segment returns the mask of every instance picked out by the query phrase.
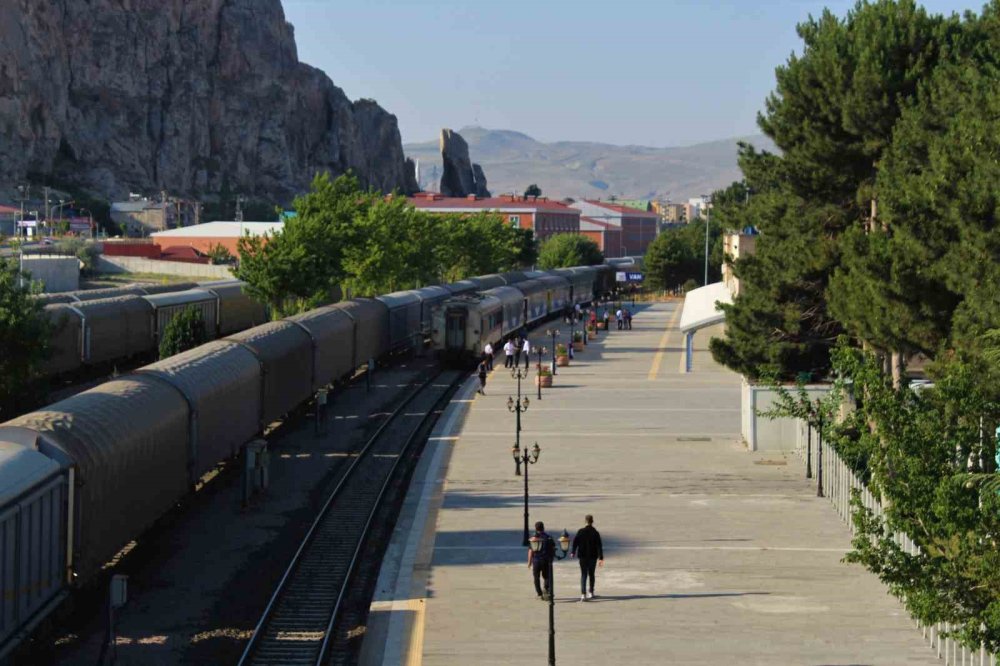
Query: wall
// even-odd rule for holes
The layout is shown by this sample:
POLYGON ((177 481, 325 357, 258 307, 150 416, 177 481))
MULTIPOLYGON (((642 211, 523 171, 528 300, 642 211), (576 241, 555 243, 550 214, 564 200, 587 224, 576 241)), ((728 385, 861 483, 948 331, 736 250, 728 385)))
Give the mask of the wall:
POLYGON ((98 257, 97 271, 105 273, 120 273, 124 272, 160 274, 218 279, 232 279, 233 275, 229 266, 223 266, 154 260, 137 257, 103 256, 98 257))
MULTIPOLYGON (((741 393, 741 433, 750 451, 793 451, 804 447, 806 434, 796 419, 790 418, 769 419, 758 415, 758 412, 770 409, 777 400, 777 393, 772 387, 752 384, 743 379, 741 393)), ((827 395, 830 391, 830 385, 808 385, 804 388, 811 396, 820 397, 827 395)), ((796 386, 786 386, 786 389, 795 394, 796 386)))
POLYGON ((42 282, 45 292, 50 293, 54 292, 73 291, 79 289, 80 262, 76 257, 58 256, 41 256, 25 254, 22 258, 22 268, 30 274, 33 282, 42 282))

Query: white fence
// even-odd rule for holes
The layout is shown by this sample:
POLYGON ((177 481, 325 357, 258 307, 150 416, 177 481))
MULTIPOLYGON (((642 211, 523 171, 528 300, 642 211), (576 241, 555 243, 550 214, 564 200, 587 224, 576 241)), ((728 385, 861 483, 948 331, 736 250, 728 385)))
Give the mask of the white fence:
POLYGON ((233 279, 231 266, 156 260, 139 257, 101 255, 98 259, 96 268, 98 272, 107 273, 120 273, 124 272, 135 273, 165 274, 192 277, 220 279, 233 279))
MULTIPOLYGON (((840 517, 847 523, 853 535, 855 531, 851 516, 850 500, 853 490, 857 490, 864 506, 871 510, 875 516, 882 518, 883 514, 880 502, 859 478, 852 471, 833 448, 824 442, 822 446, 822 482, 824 494, 833 504, 840 517)), ((950 631, 949 623, 938 623, 932 626, 924 626, 917 623, 924 637, 936 651, 938 658, 943 658, 946 666, 997 666, 997 658, 982 646, 976 651, 959 644, 956 640, 941 635, 950 631)), ((919 547, 906 535, 894 534, 894 540, 904 552, 915 556, 919 551, 919 547)), ((812 431, 812 469, 819 474, 816 432, 812 431)), ((808 428, 800 421, 801 432, 808 433, 808 428)), ((804 456, 807 449, 799 449, 804 456)))

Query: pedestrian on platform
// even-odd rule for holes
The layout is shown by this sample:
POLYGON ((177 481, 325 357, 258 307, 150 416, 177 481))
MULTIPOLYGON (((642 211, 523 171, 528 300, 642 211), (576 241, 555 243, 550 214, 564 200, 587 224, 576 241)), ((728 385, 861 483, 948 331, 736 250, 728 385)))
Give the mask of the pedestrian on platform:
POLYGON ((555 546, 554 540, 545 531, 543 522, 539 521, 535 523, 534 538, 542 540, 542 546, 537 553, 529 548, 528 553, 528 566, 532 572, 534 586, 538 600, 548 600, 551 590, 549 575, 549 566, 554 556, 555 546), (540 583, 540 577, 544 579, 544 592, 540 583))
POLYGON ((626 308, 624 312, 625 324, 627 330, 632 330, 632 314, 630 309, 626 308))
POLYGON ((505 368, 510 368, 514 367, 514 360, 515 346, 513 340, 508 340, 505 344, 503 348, 505 355, 505 368))
POLYGON ((595 575, 598 564, 603 567, 603 548, 600 534, 597 529, 593 527, 593 516, 588 514, 585 518, 586 525, 578 531, 573 541, 571 549, 571 557, 578 558, 581 571, 581 594, 580 601, 585 601, 594 598, 595 575), (589 592, 586 586, 589 578, 589 592))
POLYGON ((623 312, 620 307, 616 312, 616 318, 617 330, 622 330, 624 325, 623 312))
POLYGON ((522 345, 523 344, 520 336, 516 336, 513 341, 515 351, 514 366, 515 367, 519 366, 520 359, 521 355, 522 345))
POLYGON ((485 395, 485 389, 487 377, 487 363, 485 357, 478 365, 476 373, 479 379, 480 387, 477 392, 481 395, 485 395))
POLYGON ((525 364, 526 371, 529 367, 531 347, 530 343, 527 337, 525 337, 521 351, 524 356, 525 364))
POLYGON ((610 331, 610 313, 609 308, 605 307, 603 312, 603 316, 604 326, 606 331, 610 331))
POLYGON ((491 344, 488 340, 484 347, 484 352, 485 360, 487 364, 487 371, 493 371, 494 350, 491 344))

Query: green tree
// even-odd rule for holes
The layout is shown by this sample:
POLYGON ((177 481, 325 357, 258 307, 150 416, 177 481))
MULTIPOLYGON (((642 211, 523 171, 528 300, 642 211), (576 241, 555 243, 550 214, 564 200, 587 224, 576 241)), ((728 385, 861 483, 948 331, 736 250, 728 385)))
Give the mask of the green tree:
POLYGON ((602 264, 604 257, 596 242, 582 235, 576 234, 555 234, 543 242, 540 246, 538 264, 543 269, 549 269, 602 264))
POLYGON ((345 253, 356 243, 355 218, 367 214, 368 209, 380 197, 376 193, 362 191, 356 177, 349 172, 335 179, 324 173, 314 178, 310 192, 295 199, 296 216, 286 221, 282 231, 268 237, 243 237, 238 246, 240 261, 235 275, 248 283, 248 290, 253 297, 269 305, 274 316, 281 317, 310 309, 329 300, 330 296, 347 278, 344 262, 345 253))
POLYGON ((211 263, 215 265, 232 263, 235 259, 230 251, 220 243, 211 246, 207 254, 211 261, 211 263))
POLYGON ((206 328, 200 311, 193 307, 188 307, 178 313, 167 323, 162 334, 159 345, 159 356, 161 360, 188 350, 203 344, 207 339, 206 328))
POLYGON ((517 249, 515 259, 516 267, 521 268, 528 268, 534 266, 538 261, 539 246, 534 234, 534 229, 518 228, 513 228, 515 245, 517 249))
POLYGON ((524 197, 538 197, 542 196, 542 191, 540 187, 536 184, 530 184, 524 192, 524 197))
POLYGON ((441 279, 447 283, 472 276, 515 269, 526 252, 525 242, 529 237, 507 224, 499 214, 486 211, 468 215, 440 215, 440 231, 436 258, 441 279))
MULTIPOLYGON (((869 223, 879 166, 903 109, 914 102, 919 87, 962 35, 958 19, 929 15, 911 0, 860 2, 842 21, 828 11, 797 26, 805 47, 776 71, 777 85, 757 123, 775 141, 782 154, 759 153, 743 145, 739 160, 747 185, 755 191, 739 218, 760 230, 756 256, 737 261, 733 269, 741 281, 741 293, 727 309, 727 337, 712 342, 713 356, 730 367, 753 377, 777 371, 785 379, 804 371, 825 375, 830 366, 829 351, 843 327, 828 307, 830 277, 841 263, 842 241, 847 230, 869 223)), ((863 295, 863 287, 849 292, 863 295)))
POLYGON ((672 229, 661 233, 649 246, 644 261, 644 269, 645 277, 650 287, 654 289, 671 289, 683 284, 686 280, 694 278, 697 271, 697 258, 692 249, 681 234, 672 229))
POLYGON ((10 419, 23 408, 32 404, 36 398, 36 379, 38 370, 47 352, 50 326, 41 304, 31 296, 30 275, 20 272, 15 261, 0 258, 0 422, 10 419))

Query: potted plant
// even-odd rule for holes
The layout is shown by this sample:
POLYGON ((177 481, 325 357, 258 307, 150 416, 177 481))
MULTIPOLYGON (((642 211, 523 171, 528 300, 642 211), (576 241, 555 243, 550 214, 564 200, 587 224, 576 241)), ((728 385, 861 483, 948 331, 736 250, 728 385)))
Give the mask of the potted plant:
POLYGON ((568 349, 565 344, 559 343, 558 342, 555 348, 556 354, 556 364, 560 367, 564 367, 569 365, 568 349))
POLYGON ((551 370, 543 366, 538 368, 538 373, 535 379, 535 384, 543 388, 550 388, 552 385, 553 379, 551 370))
POLYGON ((575 352, 580 352, 584 350, 584 343, 583 336, 582 332, 577 331, 573 333, 573 342, 572 340, 573 347, 575 352))

